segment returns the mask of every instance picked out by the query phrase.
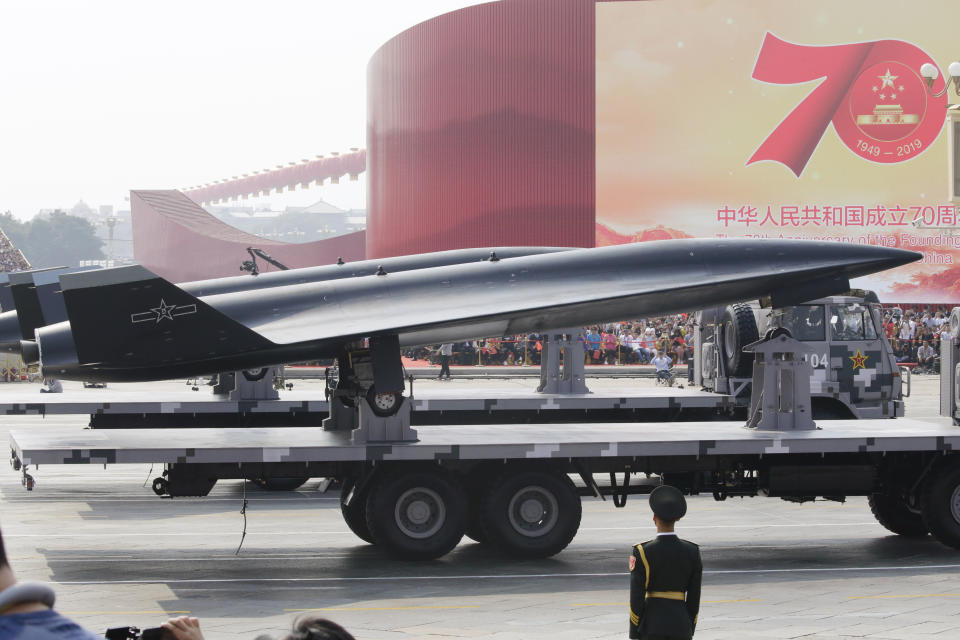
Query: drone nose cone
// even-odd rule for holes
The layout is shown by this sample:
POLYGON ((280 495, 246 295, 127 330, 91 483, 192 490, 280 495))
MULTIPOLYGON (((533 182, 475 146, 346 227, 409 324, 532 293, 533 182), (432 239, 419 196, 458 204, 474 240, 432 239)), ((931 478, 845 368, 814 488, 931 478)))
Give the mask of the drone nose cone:
POLYGON ((849 262, 846 268, 851 278, 870 274, 902 266, 919 260, 923 257, 921 253, 897 248, 871 246, 873 245, 843 245, 849 253, 849 262))
POLYGON ((922 253, 899 248, 862 244, 845 244, 842 246, 855 257, 875 260, 889 263, 891 267, 900 266, 918 260, 922 258, 922 253))

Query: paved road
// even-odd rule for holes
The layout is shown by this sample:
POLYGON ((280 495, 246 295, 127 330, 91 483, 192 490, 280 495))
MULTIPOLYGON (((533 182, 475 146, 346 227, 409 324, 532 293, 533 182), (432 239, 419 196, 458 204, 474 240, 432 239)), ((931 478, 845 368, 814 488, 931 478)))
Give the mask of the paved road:
MULTIPOLYGON (((0 518, 12 563, 21 578, 53 581, 59 594, 58 608, 95 631, 119 624, 150 626, 180 611, 199 616, 210 640, 281 634, 295 614, 309 610, 342 623, 359 638, 625 638, 628 548, 652 531, 646 499, 633 497, 624 510, 594 499, 585 500, 581 532, 567 551, 547 560, 516 562, 467 540, 443 560, 427 563, 394 562, 352 536, 340 519, 336 495, 320 493, 315 480, 296 493, 269 494, 247 485, 247 537, 236 554, 244 522, 240 510, 244 489, 241 482, 222 482, 207 499, 159 500, 144 483, 150 475, 148 466, 86 467, 40 467, 36 491, 27 494, 13 470, 0 473, 0 518)), ((906 542, 886 533, 872 518, 863 499, 800 505, 758 498, 715 503, 712 498, 696 497, 680 531, 702 545, 705 567, 704 603, 697 638, 871 638, 958 637, 960 633, 960 554, 930 539, 906 542)), ((909 416, 924 417, 936 415, 935 378, 916 378, 909 416)), ((0 422, 0 440, 9 428, 82 425, 83 419, 66 417, 9 417, 0 422)))

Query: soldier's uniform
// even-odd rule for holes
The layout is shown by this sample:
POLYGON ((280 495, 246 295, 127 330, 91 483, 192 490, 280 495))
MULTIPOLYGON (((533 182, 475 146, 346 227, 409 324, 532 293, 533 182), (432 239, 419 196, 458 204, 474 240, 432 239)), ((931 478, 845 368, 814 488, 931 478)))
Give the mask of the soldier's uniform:
MULTIPOLYGON (((634 546, 629 564, 631 584, 629 638, 644 640, 686 640, 692 638, 697 621, 701 594, 702 564, 699 548, 696 544, 679 538, 673 533, 661 533, 654 539, 634 546)), ((660 486, 650 494, 650 505, 656 515, 665 520, 677 520, 686 513, 686 502, 681 492, 672 486, 660 486)))

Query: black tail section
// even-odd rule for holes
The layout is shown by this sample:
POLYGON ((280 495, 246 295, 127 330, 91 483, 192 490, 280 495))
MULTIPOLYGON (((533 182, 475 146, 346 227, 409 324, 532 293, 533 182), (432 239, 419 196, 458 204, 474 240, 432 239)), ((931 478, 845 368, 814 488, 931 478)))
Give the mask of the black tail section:
POLYGON ((33 275, 30 271, 10 274, 10 289, 16 310, 22 338, 30 340, 34 339, 34 330, 46 324, 41 306, 37 288, 33 280, 33 275))
POLYGON ((15 306, 9 284, 9 274, 5 273, 0 273, 0 312, 6 312, 15 310, 15 306))
POLYGON ((12 273, 8 275, 9 292, 16 310, 22 339, 34 340, 34 330, 45 325, 61 322, 67 318, 58 278, 67 273, 94 269, 97 267, 66 267, 62 266, 12 273))
POLYGON ((140 266, 125 267, 65 275, 61 279, 65 304, 80 365, 102 363, 107 368, 136 368, 142 366, 168 365, 173 367, 191 362, 224 360, 237 355, 270 348, 274 345, 259 334, 235 321, 176 286, 140 266))

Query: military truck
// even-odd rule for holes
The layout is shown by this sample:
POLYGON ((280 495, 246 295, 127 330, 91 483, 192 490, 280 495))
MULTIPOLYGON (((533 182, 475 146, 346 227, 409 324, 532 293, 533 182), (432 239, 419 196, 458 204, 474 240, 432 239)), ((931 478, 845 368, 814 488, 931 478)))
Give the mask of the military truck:
MULTIPOLYGON (((361 539, 381 547, 391 557, 410 559, 438 559, 467 537, 521 558, 548 557, 563 550, 580 529, 583 497, 611 498, 612 505, 622 508, 630 495, 645 494, 665 482, 691 495, 706 494, 721 502, 734 497, 766 496, 801 503, 866 495, 873 515, 888 530, 906 539, 930 535, 954 549, 960 547, 960 429, 943 421, 887 420, 903 414, 901 374, 881 333, 875 298, 865 294, 827 298, 772 312, 761 306, 739 305, 701 315, 698 357, 699 379, 716 387, 725 384, 748 402, 752 393, 764 398, 763 411, 771 406, 775 427, 751 421, 582 422, 535 424, 465 424, 453 413, 451 423, 411 427, 409 402, 396 416, 377 416, 366 402, 350 408, 352 418, 310 430, 300 427, 79 430, 75 428, 11 430, 11 463, 29 489, 33 483, 30 466, 61 464, 158 464, 166 468, 153 490, 170 497, 205 495, 220 478, 335 478, 341 487, 340 507, 346 525, 361 539), (775 375, 758 375, 763 388, 751 389, 753 366, 739 348, 757 340, 762 328, 766 341, 753 350, 766 358, 757 368, 782 367, 775 375), (886 419, 808 419, 818 404, 826 409, 886 419), (815 379, 816 393, 798 391, 802 382, 815 379), (787 374, 793 372, 793 387, 785 394, 787 374)), ((944 361, 955 372, 960 347, 944 361)), ((662 401, 679 412, 680 404, 672 394, 662 401)), ((960 320, 949 338, 954 346, 960 338, 960 320)), ((951 398, 960 395, 955 377, 951 398)))
POLYGON ((694 330, 694 384, 713 392, 731 395, 738 400, 734 406, 743 407, 749 405, 753 354, 742 350, 776 328, 786 329, 793 338, 811 347, 814 353, 804 355, 813 368, 811 390, 814 418, 827 419, 857 418, 864 419, 902 417, 904 412, 903 397, 909 396, 910 369, 898 365, 889 342, 883 334, 879 302, 874 291, 854 290, 845 295, 822 298, 796 306, 774 309, 757 302, 711 308, 698 312, 694 330))

